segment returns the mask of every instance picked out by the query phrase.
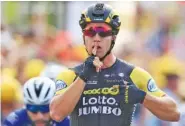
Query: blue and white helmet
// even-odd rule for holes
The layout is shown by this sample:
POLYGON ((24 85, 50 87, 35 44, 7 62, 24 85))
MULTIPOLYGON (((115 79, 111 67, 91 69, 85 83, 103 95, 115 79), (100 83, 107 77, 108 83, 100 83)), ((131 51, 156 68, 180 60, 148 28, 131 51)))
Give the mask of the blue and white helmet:
POLYGON ((50 79, 46 77, 36 77, 29 79, 24 85, 23 89, 24 97, 24 102, 25 104, 38 105, 44 105, 49 104, 51 100, 55 93, 56 89, 55 82, 50 79))

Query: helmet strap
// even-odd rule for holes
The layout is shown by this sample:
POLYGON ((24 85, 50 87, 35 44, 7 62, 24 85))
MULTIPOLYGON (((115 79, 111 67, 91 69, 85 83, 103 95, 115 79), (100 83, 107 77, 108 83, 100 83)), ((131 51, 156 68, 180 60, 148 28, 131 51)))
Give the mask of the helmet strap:
POLYGON ((103 61, 106 57, 106 56, 110 54, 115 44, 115 38, 111 41, 111 45, 109 49, 105 55, 101 58, 100 57, 100 61, 103 61))
MULTIPOLYGON (((85 36, 83 34, 83 38, 84 44, 85 46, 85 36)), ((87 49, 85 47, 85 49, 88 54, 89 55, 90 55, 87 49)))

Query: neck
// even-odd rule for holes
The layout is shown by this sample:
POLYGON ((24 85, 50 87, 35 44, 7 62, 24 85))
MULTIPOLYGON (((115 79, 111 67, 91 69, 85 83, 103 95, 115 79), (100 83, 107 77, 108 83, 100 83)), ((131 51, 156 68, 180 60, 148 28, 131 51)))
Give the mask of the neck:
POLYGON ((107 55, 103 61, 103 67, 101 68, 106 68, 110 67, 115 63, 116 59, 115 55, 112 54, 112 52, 108 55, 107 55))

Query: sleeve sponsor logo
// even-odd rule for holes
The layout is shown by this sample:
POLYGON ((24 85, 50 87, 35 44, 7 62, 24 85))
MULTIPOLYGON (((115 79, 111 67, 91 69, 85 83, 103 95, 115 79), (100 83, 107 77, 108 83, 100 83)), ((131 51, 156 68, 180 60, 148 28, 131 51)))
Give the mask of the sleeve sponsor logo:
POLYGON ((153 92, 157 91, 158 89, 158 88, 154 80, 152 79, 151 78, 148 82, 147 87, 148 91, 153 92))
POLYGON ((67 85, 64 81, 60 80, 57 80, 56 83, 56 91, 62 90, 63 89, 67 87, 67 85))

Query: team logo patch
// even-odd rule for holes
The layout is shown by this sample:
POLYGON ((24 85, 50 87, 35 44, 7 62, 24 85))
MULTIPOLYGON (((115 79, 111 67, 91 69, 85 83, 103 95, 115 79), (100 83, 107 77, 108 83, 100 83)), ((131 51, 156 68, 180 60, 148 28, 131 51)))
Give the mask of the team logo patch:
POLYGON ((57 80, 56 83, 56 89, 57 91, 63 89, 67 87, 67 85, 64 81, 60 80, 57 80))
POLYGON ((158 89, 158 88, 154 80, 152 79, 151 78, 148 82, 147 86, 148 90, 148 91, 153 92, 157 91, 158 89))

